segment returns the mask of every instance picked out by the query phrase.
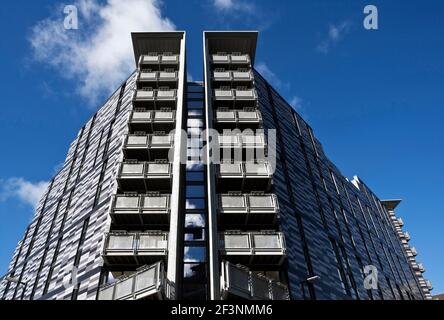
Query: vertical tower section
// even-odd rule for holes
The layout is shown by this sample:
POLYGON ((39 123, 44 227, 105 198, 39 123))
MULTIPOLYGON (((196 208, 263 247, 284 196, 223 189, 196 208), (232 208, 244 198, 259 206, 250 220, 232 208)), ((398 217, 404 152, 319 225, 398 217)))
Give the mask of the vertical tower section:
POLYGON ((104 262, 98 299, 103 300, 175 299, 177 285, 180 278, 177 272, 179 264, 178 249, 181 238, 181 214, 184 204, 182 183, 184 178, 184 165, 181 160, 186 149, 186 141, 182 143, 182 131, 185 125, 184 106, 186 68, 185 63, 185 32, 157 32, 155 33, 133 33, 132 38, 137 69, 131 109, 128 116, 127 131, 123 138, 123 146, 117 173, 113 199, 109 212, 110 219, 103 247, 103 256, 104 262))
POLYGON ((253 70, 257 38, 257 32, 204 32, 204 62, 206 105, 208 176, 209 230, 209 254, 211 281, 211 299, 239 299, 285 300, 290 298, 287 284, 285 238, 279 227, 279 203, 273 189, 274 166, 267 157, 268 146, 263 127, 261 111, 258 107, 258 98, 253 70))
POLYGON ((433 288, 431 281, 426 279, 423 274, 425 271, 423 264, 418 262, 416 256, 417 258, 418 253, 416 248, 410 245, 410 237, 409 233, 403 230, 404 223, 401 217, 397 216, 395 211, 396 207, 400 204, 401 200, 385 200, 381 202, 383 206, 387 211, 398 235, 400 239, 410 265, 413 271, 417 278, 420 287, 426 299, 431 300, 432 296, 431 292, 433 288))

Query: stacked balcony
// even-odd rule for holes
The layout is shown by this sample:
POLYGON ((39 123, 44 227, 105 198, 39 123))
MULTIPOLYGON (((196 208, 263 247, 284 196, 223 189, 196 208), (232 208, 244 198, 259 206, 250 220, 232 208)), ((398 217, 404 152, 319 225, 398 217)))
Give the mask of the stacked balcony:
POLYGON ((168 87, 164 87, 157 89, 152 88, 154 87, 142 87, 141 89, 137 89, 134 93, 133 100, 133 107, 138 108, 153 109, 158 110, 162 108, 172 108, 176 106, 177 96, 177 89, 171 89, 168 87))
POLYGON ((274 194, 220 194, 218 200, 218 218, 220 229, 226 228, 226 229, 251 227, 249 228, 271 227, 275 226, 279 213, 279 209, 277 199, 274 194))
POLYGON ((168 132, 172 131, 175 127, 176 116, 176 112, 169 109, 153 111, 148 111, 144 109, 137 109, 131 112, 128 125, 132 132, 168 132))
POLYGON ((280 232, 271 231, 253 232, 231 231, 225 231, 220 234, 220 253, 223 258, 229 261, 249 266, 281 266, 285 260, 286 254, 286 248, 283 234, 280 232))
POLYGON ((173 135, 162 132, 151 134, 142 133, 128 134, 125 138, 123 149, 124 155, 126 159, 136 159, 140 161, 153 161, 167 159, 174 144, 174 139, 173 135))
POLYGON ((258 94, 255 87, 251 58, 248 54, 218 52, 210 55, 211 65, 213 120, 213 127, 219 132, 218 141, 221 162, 215 165, 215 186, 218 197, 216 201, 219 236, 219 253, 221 265, 221 298, 226 299, 274 300, 289 300, 288 287, 261 274, 262 269, 277 273, 279 279, 286 257, 286 248, 283 234, 276 230, 279 213, 278 199, 272 192, 272 181, 274 169, 266 158, 267 144, 265 135, 262 129, 262 116, 258 106, 258 94))
POLYGON ((221 268, 221 293, 224 300, 232 298, 236 299, 240 298, 248 300, 289 300, 290 298, 287 286, 279 282, 270 279, 260 274, 252 272, 248 268, 223 261, 221 268))
POLYGON ((217 188, 219 192, 227 192, 233 190, 243 191, 260 190, 267 191, 271 188, 271 184, 273 175, 273 169, 271 165, 268 161, 250 162, 233 162, 222 162, 216 166, 216 172, 217 188))
POLYGON ((153 263, 160 260, 166 260, 168 248, 168 233, 160 231, 132 232, 120 232, 116 231, 105 234, 105 245, 103 255, 105 262, 111 266, 138 266, 153 263))
POLYGON ((262 121, 261 113, 257 110, 253 108, 247 108, 240 110, 232 110, 225 108, 221 108, 215 111, 215 125, 216 129, 238 129, 242 130, 249 129, 256 130, 260 128, 262 121))
POLYGON ((117 178, 118 184, 120 189, 133 192, 161 191, 165 192, 172 189, 172 165, 166 161, 150 162, 126 161, 120 164, 117 178))
POLYGON ((221 159, 233 159, 236 161, 262 161, 265 159, 267 146, 265 135, 259 131, 244 132, 241 134, 230 131, 226 132, 225 131, 218 136, 218 144, 220 151, 221 159))
POLYGON ((112 221, 115 225, 128 227, 147 226, 154 226, 158 227, 163 226, 168 226, 170 221, 170 194, 153 193, 149 194, 135 194, 124 194, 114 196, 110 213, 112 221))
POLYGON ((174 288, 167 279, 165 272, 163 262, 158 262, 152 265, 143 266, 130 275, 124 276, 119 278, 113 283, 104 285, 100 287, 98 295, 98 300, 151 300, 174 299, 175 295, 174 288))

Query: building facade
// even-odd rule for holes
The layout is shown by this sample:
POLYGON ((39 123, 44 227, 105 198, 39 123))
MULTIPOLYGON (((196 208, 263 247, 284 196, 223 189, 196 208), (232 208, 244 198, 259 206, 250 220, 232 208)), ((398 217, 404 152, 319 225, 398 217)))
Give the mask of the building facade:
POLYGON ((0 299, 96 300, 169 299, 201 300, 256 299, 264 300, 337 299, 387 300, 396 299, 431 299, 431 284, 423 278, 424 267, 416 261, 416 249, 409 246, 410 235, 402 230, 403 222, 394 212, 399 200, 381 201, 357 176, 349 182, 326 156, 312 129, 254 68, 257 39, 257 32, 203 32, 204 76, 202 82, 186 82, 186 35, 183 31, 132 34, 136 70, 84 126, 71 146, 63 168, 52 180, 13 256, 7 275, 0 284, 0 299))

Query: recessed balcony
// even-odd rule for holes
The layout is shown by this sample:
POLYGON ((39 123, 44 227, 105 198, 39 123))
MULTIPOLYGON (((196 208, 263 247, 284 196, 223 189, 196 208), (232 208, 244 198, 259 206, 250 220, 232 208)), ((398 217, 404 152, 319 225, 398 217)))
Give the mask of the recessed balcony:
POLYGON ((132 191, 138 192, 155 191, 171 191, 172 181, 172 164, 165 162, 140 162, 135 161, 131 162, 124 162, 120 164, 117 180, 120 189, 127 192, 132 191))
POLYGON ((273 173, 273 168, 269 162, 263 161, 265 162, 247 162, 243 163, 235 162, 222 163, 217 166, 217 186, 219 192, 224 192, 236 190, 241 191, 266 191, 270 189, 273 173))
POLYGON ((240 70, 236 71, 222 70, 215 69, 213 72, 213 82, 217 85, 229 85, 234 87, 243 85, 251 87, 253 83, 254 76, 250 70, 240 70))
POLYGON ((113 223, 117 226, 133 227, 146 226, 168 226, 170 221, 170 194, 159 194, 154 193, 141 195, 133 194, 118 195, 114 196, 110 212, 110 215, 113 223))
POLYGON ((174 142, 174 138, 172 135, 162 134, 152 134, 148 135, 136 134, 130 134, 126 136, 123 148, 123 151, 126 159, 136 159, 142 161, 152 161, 164 159, 168 159, 169 151, 173 146, 174 142))
POLYGON ((241 130, 244 130, 248 128, 253 129, 259 129, 261 125, 262 121, 262 117, 260 111, 256 109, 235 110, 223 109, 218 109, 215 113, 215 127, 220 130, 225 129, 233 129, 237 128, 241 130))
POLYGON ((218 217, 220 226, 224 228, 241 228, 247 226, 256 226, 260 227, 269 226, 274 226, 279 215, 279 207, 277 197, 273 194, 236 194, 220 194, 218 200, 218 217))
POLYGON ((159 54, 155 53, 151 53, 151 54, 141 56, 139 66, 140 69, 148 68, 153 69, 159 69, 162 67, 166 66, 173 67, 177 70, 179 63, 179 55, 169 53, 159 54))
POLYGON ((257 93, 255 89, 238 89, 218 88, 220 89, 215 89, 213 95, 216 107, 224 107, 232 109, 237 108, 241 109, 244 108, 255 108, 257 104, 257 93))
POLYGON ((118 232, 111 232, 105 235, 105 244, 103 253, 103 257, 106 263, 111 266, 140 265, 153 263, 167 258, 168 244, 168 233, 160 231, 147 231, 142 233, 118 232))
POLYGON ((221 53, 217 53, 212 55, 212 59, 211 60, 214 66, 215 65, 231 65, 229 64, 237 65, 250 66, 251 62, 250 58, 248 54, 232 53, 234 54, 221 53))
POLYGON ((167 108, 175 108, 177 99, 177 89, 165 89, 167 88, 154 89, 151 87, 144 87, 146 88, 139 89, 134 92, 133 100, 133 104, 134 108, 154 109, 167 108))
POLYGON ((130 275, 118 278, 114 283, 104 285, 99 288, 98 300, 154 300, 175 299, 175 291, 173 286, 167 279, 163 262, 158 262, 152 265, 143 266, 130 275))
POLYGON ((267 146, 265 136, 263 133, 251 134, 243 133, 245 134, 234 134, 229 132, 229 133, 220 134, 218 141, 219 145, 220 157, 223 161, 261 161, 265 159, 266 147, 267 146))
POLYGON ((274 281, 260 274, 256 274, 244 266, 240 265, 236 265, 223 260, 221 268, 221 295, 223 300, 237 299, 254 300, 290 300, 289 291, 287 286, 279 282, 274 281))
POLYGON ((178 71, 169 71, 167 70, 163 71, 141 70, 138 77, 137 82, 137 87, 140 89, 146 87, 158 88, 163 87, 177 88, 178 75, 178 71))
POLYGON ((131 112, 129 122, 128 124, 131 131, 134 132, 140 131, 154 133, 152 132, 160 131, 169 132, 175 129, 176 122, 176 112, 171 110, 149 111, 143 109, 139 109, 131 112))
POLYGON ((282 233, 273 231, 267 232, 251 232, 227 231, 220 234, 220 256, 235 263, 240 263, 248 266, 249 265, 278 266, 284 262, 286 255, 285 256, 286 251, 284 237, 282 233))

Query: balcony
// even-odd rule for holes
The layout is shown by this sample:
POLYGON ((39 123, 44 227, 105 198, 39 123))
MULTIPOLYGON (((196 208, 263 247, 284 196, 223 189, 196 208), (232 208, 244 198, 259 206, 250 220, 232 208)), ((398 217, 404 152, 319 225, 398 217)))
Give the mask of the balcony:
POLYGON ((410 239, 410 234, 408 232, 404 232, 403 235, 403 236, 406 241, 410 241, 411 237, 410 239))
POLYGON ((154 300, 175 299, 175 291, 173 286, 167 279, 162 261, 155 264, 141 267, 133 274, 119 278, 113 283, 105 285, 99 288, 98 300, 154 300))
POLYGON ((255 89, 237 89, 221 88, 214 90, 214 99, 217 106, 222 107, 226 107, 231 109, 236 107, 241 108, 255 108, 257 104, 257 93, 255 89))
POLYGON ((112 232, 105 235, 105 244, 103 254, 104 261, 109 265, 117 266, 150 264, 167 258, 168 244, 168 233, 160 231, 149 231, 141 233, 117 232, 112 232))
POLYGON ((213 82, 215 82, 219 85, 229 85, 233 86, 242 85, 247 85, 252 86, 253 75, 251 71, 247 70, 229 71, 216 69, 213 73, 213 82))
POLYGON ((152 134, 148 135, 136 134, 130 134, 126 136, 123 148, 123 151, 126 159, 136 159, 142 161, 153 161, 163 159, 168 159, 169 151, 173 146, 174 142, 174 138, 172 135, 160 134, 152 134))
POLYGON ((151 54, 141 56, 139 66, 141 69, 149 67, 149 68, 154 69, 160 69, 161 66, 168 66, 173 67, 177 69, 179 64, 179 55, 177 55, 169 53, 159 54, 155 53, 151 53, 151 54))
POLYGON ((137 195, 118 195, 114 196, 111 208, 110 215, 113 223, 117 226, 135 227, 146 226, 168 226, 170 221, 170 194, 161 194, 151 193, 153 194, 137 195))
POLYGON ((224 161, 252 161, 250 162, 258 161, 262 161, 265 159, 266 147, 267 146, 264 133, 260 133, 254 134, 252 131, 251 134, 243 133, 245 134, 237 134, 230 132, 219 135, 218 139, 220 158, 224 161))
POLYGON ((175 125, 176 115, 175 111, 166 110, 156 111, 149 111, 142 109, 137 109, 131 112, 129 122, 129 127, 132 132, 142 131, 151 133, 153 132, 160 131, 169 132, 175 129, 175 125))
POLYGON ((243 266, 234 264, 224 261, 221 267, 221 295, 223 300, 235 299, 258 300, 290 300, 289 291, 287 286, 281 283, 272 280, 262 275, 253 273, 247 268, 243 266))
POLYGON ((241 228, 247 226, 271 226, 275 224, 279 215, 279 209, 277 197, 273 194, 223 194, 218 197, 218 216, 220 227, 230 228, 236 227, 241 228))
POLYGON ((270 189, 273 173, 273 168, 269 162, 263 161, 265 162, 249 162, 241 163, 237 162, 233 163, 230 162, 217 165, 217 182, 218 192, 224 192, 236 190, 241 191, 266 191, 270 189))
POLYGON ((286 251, 284 237, 282 233, 273 231, 267 232, 251 232, 227 231, 220 234, 220 253, 222 257, 236 263, 240 263, 246 265, 262 265, 277 266, 282 265, 285 259, 285 253, 286 251))
POLYGON ((243 54, 235 53, 231 54, 223 53, 217 53, 212 55, 212 61, 213 65, 228 65, 232 64, 239 65, 250 66, 251 61, 248 54, 243 54))
POLYGON ((409 250, 412 252, 413 256, 417 256, 417 249, 414 247, 413 247, 409 250))
POLYGON ((145 69, 140 71, 137 81, 138 87, 140 89, 144 87, 149 87, 158 88, 164 86, 164 87, 177 88, 178 72, 173 70, 158 71, 154 71, 150 69, 145 69))
POLYGON ((138 192, 155 191, 171 191, 172 181, 172 164, 165 162, 125 162, 120 164, 117 180, 120 189, 127 192, 132 191, 138 192))
POLYGON ((227 128, 231 129, 238 128, 241 130, 244 130, 248 128, 253 129, 259 129, 262 122, 262 117, 260 111, 256 109, 235 110, 221 109, 217 109, 215 116, 215 127, 218 129, 223 129, 227 128))
POLYGON ((146 88, 139 89, 134 92, 133 100, 133 104, 134 108, 154 109, 167 108, 175 108, 177 99, 177 90, 175 89, 159 88, 161 89, 154 89, 151 87, 144 87, 146 88))

